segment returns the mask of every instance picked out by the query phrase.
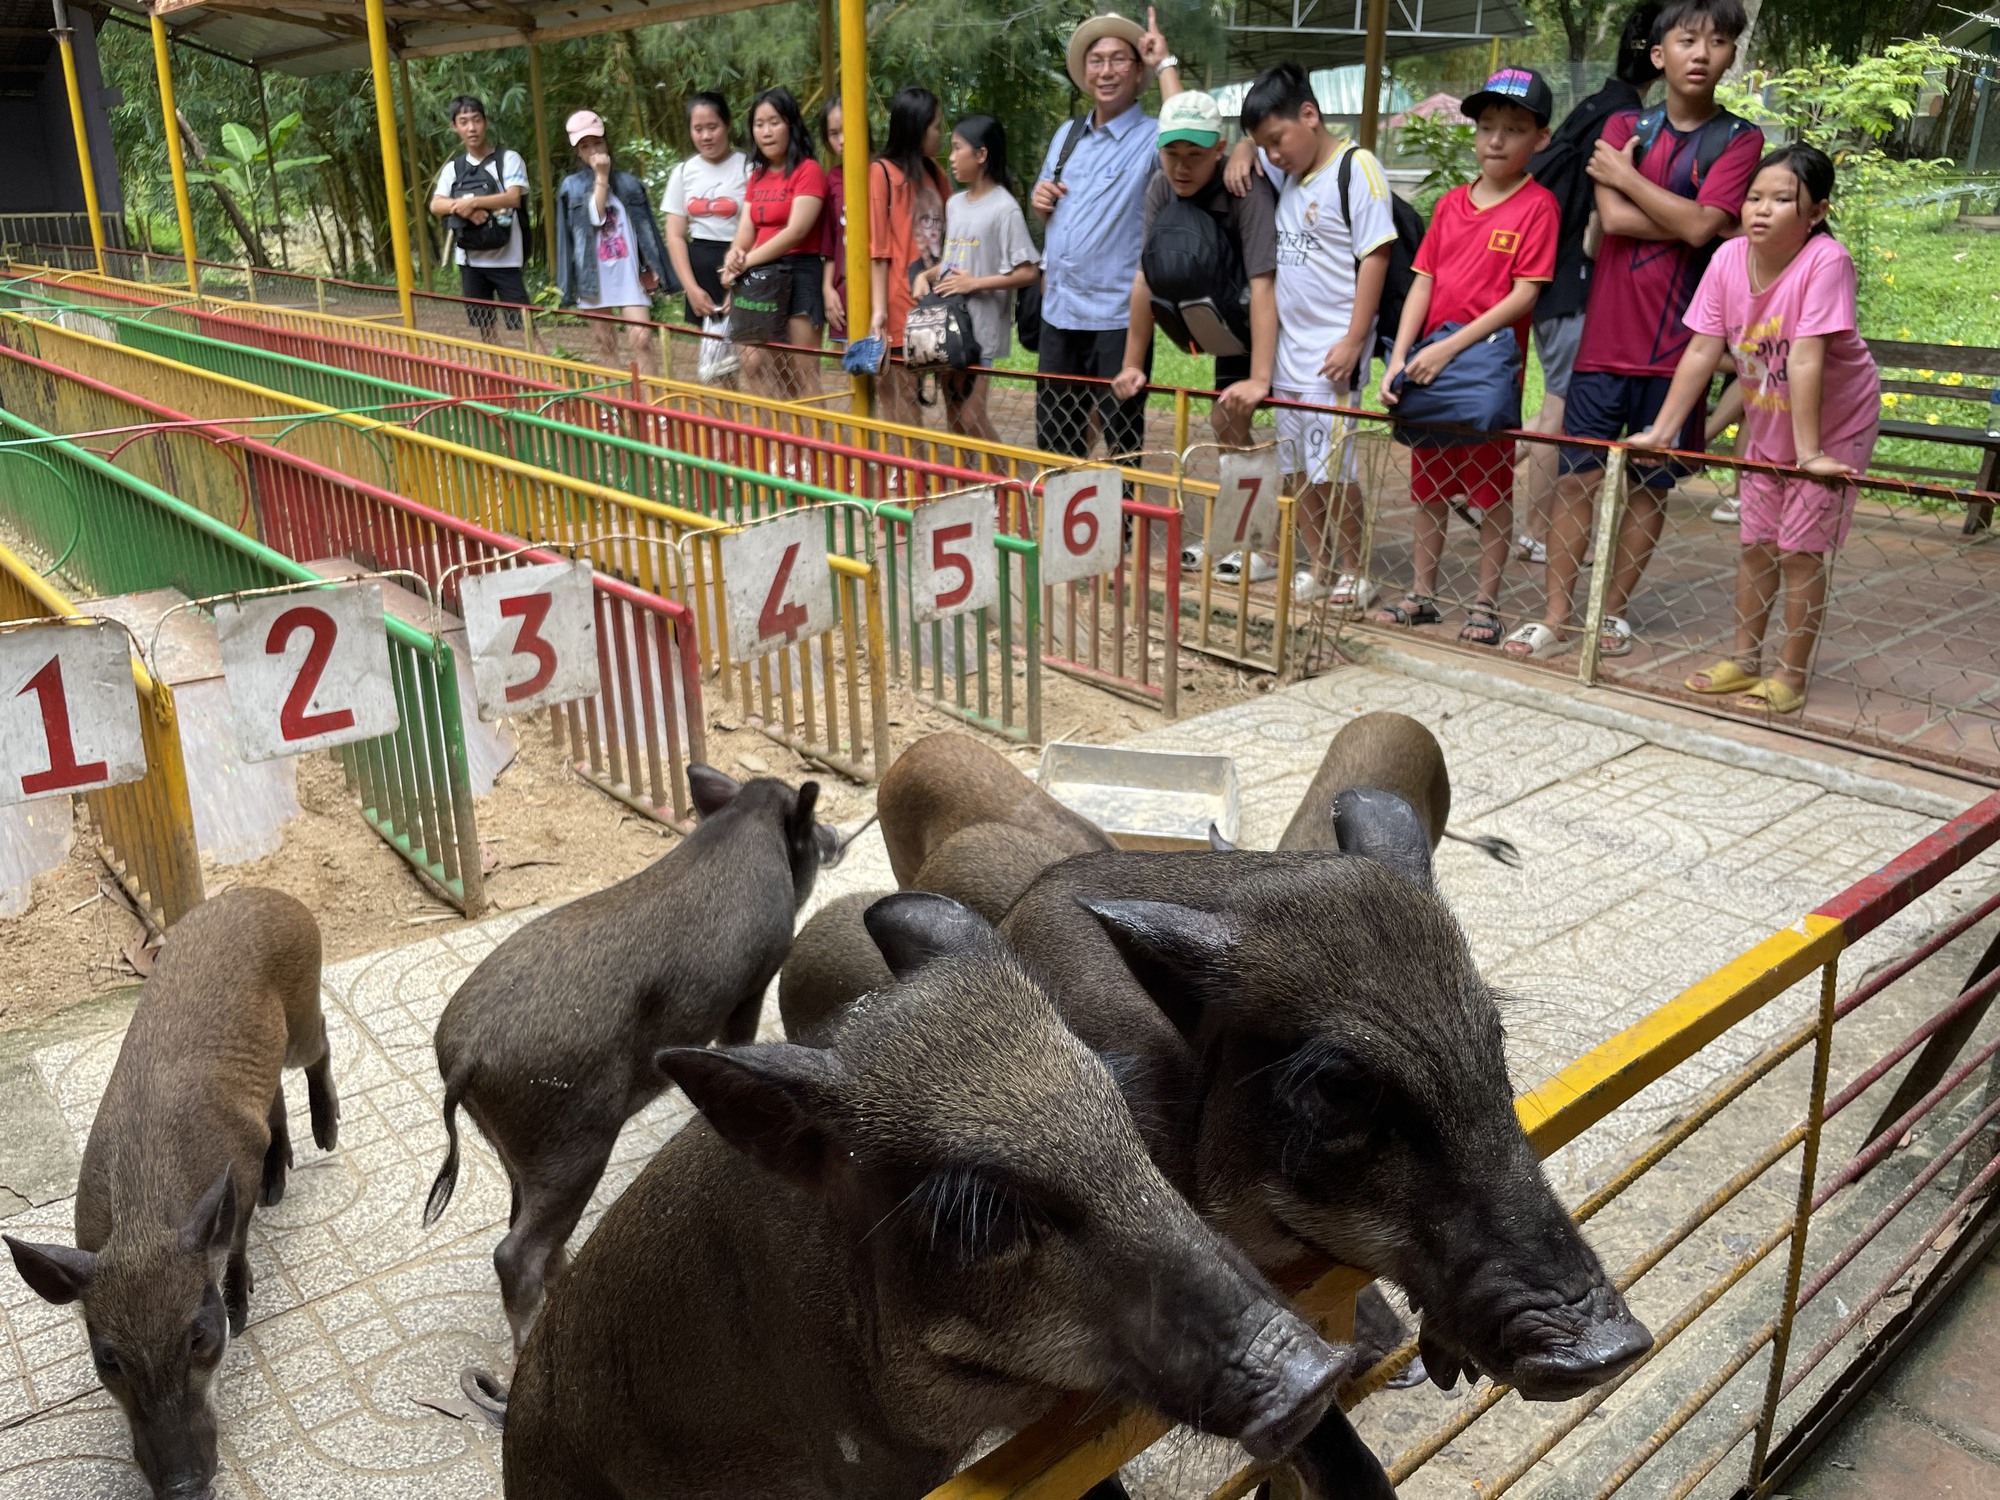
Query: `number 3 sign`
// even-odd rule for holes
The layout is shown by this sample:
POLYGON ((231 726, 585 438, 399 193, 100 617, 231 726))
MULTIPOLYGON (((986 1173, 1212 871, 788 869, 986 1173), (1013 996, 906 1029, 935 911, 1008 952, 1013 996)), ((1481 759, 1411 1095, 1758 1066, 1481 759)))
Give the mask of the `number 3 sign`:
POLYGON ((919 622, 928 622, 996 605, 998 601, 995 494, 991 488, 981 488, 917 507, 911 526, 911 567, 914 618, 919 622))
POLYGON ((826 559, 826 513, 800 509, 738 532, 724 534, 720 542, 731 656, 747 661, 833 629, 835 617, 830 571, 826 559))
POLYGON ((1093 468, 1052 475, 1043 482, 1040 548, 1042 583, 1052 585, 1112 571, 1117 566, 1122 544, 1122 484, 1116 469, 1093 468))
POLYGON ((392 733, 401 723, 392 681, 380 584, 366 582, 350 586, 253 599, 217 606, 215 616, 227 690, 243 759, 260 762, 392 733))
POLYGON ((525 565, 467 577, 461 587, 461 600, 481 721, 486 722, 597 694, 599 682, 591 566, 583 561, 525 565))
POLYGON ((1248 452, 1222 454, 1219 459, 1219 480, 1210 535, 1204 543, 1210 556, 1219 558, 1229 551, 1241 548, 1257 549, 1271 544, 1275 533, 1280 481, 1275 447, 1248 452))
POLYGON ((0 633, 0 806, 49 795, 79 792, 140 779, 147 770, 127 636, 122 627, 107 623, 93 626, 55 625, 0 633))

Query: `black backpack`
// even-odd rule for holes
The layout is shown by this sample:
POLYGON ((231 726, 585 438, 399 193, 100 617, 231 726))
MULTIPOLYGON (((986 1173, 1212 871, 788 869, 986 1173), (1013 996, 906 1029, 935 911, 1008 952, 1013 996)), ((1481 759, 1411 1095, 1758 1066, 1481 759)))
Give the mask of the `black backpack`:
POLYGON ((1210 208, 1201 201, 1172 195, 1157 213, 1143 248, 1140 266, 1150 289, 1156 325, 1179 347, 1190 353, 1237 355, 1249 352, 1251 340, 1249 307, 1250 289, 1239 247, 1210 208))
MULTIPOLYGON (((1017 291, 1015 301, 1015 321, 1017 338, 1024 351, 1038 352, 1042 324, 1041 313, 1043 285, 1043 275, 1038 273, 1035 280, 1017 291)), ((1083 135, 1088 117, 1079 115, 1069 122, 1066 135, 1052 172, 1052 181, 1060 184, 1066 166, 1083 135)))
MULTIPOLYGON (((460 250, 483 252, 504 249, 510 241, 512 224, 498 222, 497 216, 490 214, 485 223, 475 224, 455 215, 446 216, 446 224, 460 250)), ((493 195, 505 190, 488 166, 497 161, 504 173, 504 151, 497 151, 477 168, 471 165, 468 154, 462 152, 453 158, 453 197, 493 195)), ((524 191, 521 206, 512 211, 513 221, 521 227, 524 261, 533 243, 527 211, 527 195, 524 191)))
POLYGON ((1582 250, 1589 219, 1595 208, 1595 185, 1585 169, 1595 146, 1611 116, 1630 106, 1637 93, 1626 83, 1621 92, 1608 85, 1577 104, 1553 134, 1550 144, 1532 158, 1529 171, 1534 180, 1556 198, 1560 214, 1555 273, 1536 304, 1536 318, 1562 316, 1583 310, 1587 296, 1590 265, 1582 250))
MULTIPOLYGON (((1414 257, 1425 235, 1425 221, 1413 206, 1391 190, 1389 194, 1395 234, 1388 268, 1377 312, 1377 349, 1385 357, 1395 344, 1404 304, 1415 283, 1414 257)), ((1348 196, 1355 146, 1343 150, 1338 165, 1337 188, 1343 220, 1351 236, 1352 227, 1348 196)))

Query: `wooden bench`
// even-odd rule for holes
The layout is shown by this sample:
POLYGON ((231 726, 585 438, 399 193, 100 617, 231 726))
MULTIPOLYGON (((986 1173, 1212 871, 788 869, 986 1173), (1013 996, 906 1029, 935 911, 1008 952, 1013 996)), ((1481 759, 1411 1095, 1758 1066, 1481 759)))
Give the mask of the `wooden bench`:
MULTIPOLYGON (((1881 382, 1883 393, 1962 401, 1972 405, 1972 425, 1931 424, 1885 416, 1880 425, 1881 436, 1976 449, 1979 457, 1972 469, 1947 469, 1876 462, 1870 472, 1943 480, 1990 493, 2000 488, 2000 437, 1987 432, 1993 388, 2000 379, 2000 349, 1872 339, 1867 342, 1883 375, 1881 382), (1946 384, 1940 380, 1891 377, 1890 370, 1909 375, 1921 370, 1936 377, 1957 375, 1962 383, 1946 384)), ((1969 503, 1962 531, 1971 535, 1991 526, 1991 501, 1969 503)))

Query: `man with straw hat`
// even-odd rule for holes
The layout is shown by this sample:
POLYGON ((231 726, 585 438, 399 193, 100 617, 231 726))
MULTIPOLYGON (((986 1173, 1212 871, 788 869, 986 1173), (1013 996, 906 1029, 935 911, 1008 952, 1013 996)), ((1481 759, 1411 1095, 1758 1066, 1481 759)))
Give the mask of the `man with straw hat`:
MULTIPOLYGON (((1130 291, 1143 247, 1145 191, 1158 166, 1155 120, 1143 112, 1138 99, 1157 75, 1163 99, 1181 92, 1177 64, 1150 8, 1145 28, 1121 14, 1096 15, 1079 26, 1066 47, 1067 72, 1091 105, 1089 112, 1063 126, 1051 143, 1030 202, 1046 226, 1038 369, 1048 375, 1116 377, 1123 364, 1130 291)), ((1116 457, 1144 449, 1144 393, 1120 402, 1106 386, 1050 381, 1039 389, 1036 408, 1037 445, 1045 450, 1081 456, 1089 449, 1093 406, 1103 425, 1107 452, 1116 457)))

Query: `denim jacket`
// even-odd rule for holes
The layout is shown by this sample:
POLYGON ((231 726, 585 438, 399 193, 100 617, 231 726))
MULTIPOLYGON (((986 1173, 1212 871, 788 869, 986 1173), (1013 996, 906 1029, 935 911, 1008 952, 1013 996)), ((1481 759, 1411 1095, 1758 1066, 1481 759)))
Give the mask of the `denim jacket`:
MULTIPOLYGON (((574 306, 580 299, 595 300, 599 289, 597 260, 589 204, 595 185, 595 173, 581 168, 565 177, 557 190, 555 207, 559 261, 555 273, 563 307, 574 306)), ((641 267, 659 276, 661 291, 671 291, 675 279, 645 188, 636 176, 616 169, 610 175, 610 191, 623 204, 632 227, 641 267)))

